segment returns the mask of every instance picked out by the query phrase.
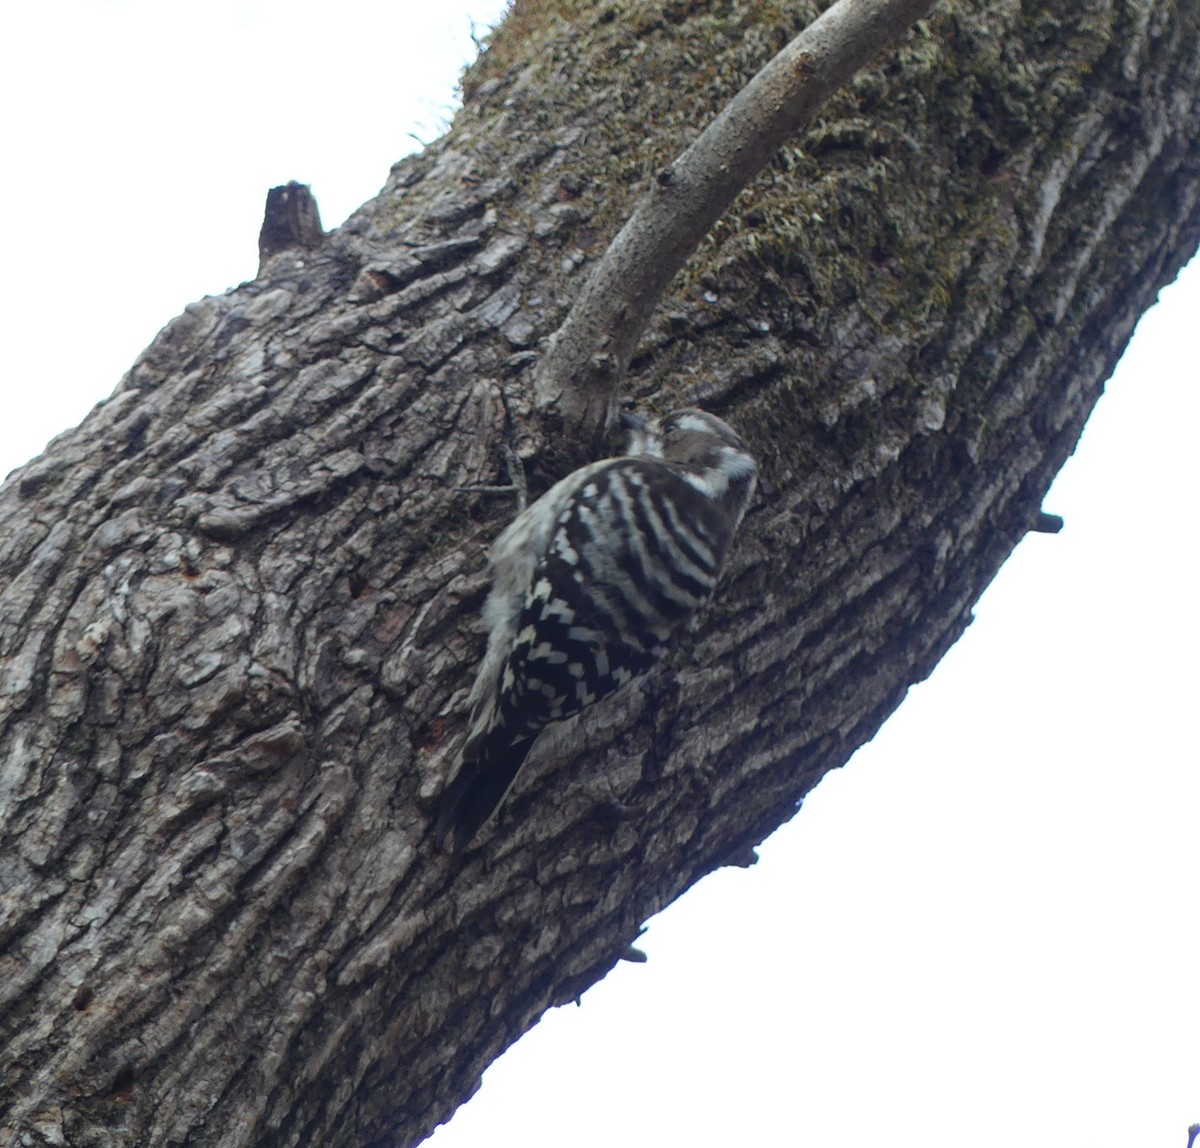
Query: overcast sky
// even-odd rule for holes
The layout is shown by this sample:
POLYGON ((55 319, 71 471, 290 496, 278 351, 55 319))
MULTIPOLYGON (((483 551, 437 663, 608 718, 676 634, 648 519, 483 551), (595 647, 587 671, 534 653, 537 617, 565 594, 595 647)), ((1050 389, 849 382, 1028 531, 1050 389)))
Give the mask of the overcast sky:
MULTIPOLYGON (((652 923, 641 943, 649 963, 621 966, 575 1006, 556 1011, 486 1074, 481 1092, 430 1143, 432 1147, 842 1146, 1184 1148, 1188 1123, 1200 1120, 1200 772, 1193 728, 1197 693, 1196 429, 1200 424, 1195 326, 1200 307, 1200 268, 1193 267, 1146 318, 1073 458, 1044 504, 1067 521, 1061 535, 1028 537, 980 603, 974 626, 868 747, 820 785, 797 817, 765 843, 757 868, 713 875, 652 923)), ((452 114, 457 70, 472 52, 471 28, 496 18, 503 0, 320 4, 210 0, 203 5, 65 1, 7 11, 0 36, 3 161, 0 198, 9 254, 0 292, 5 351, 0 474, 29 458, 105 396, 159 328, 190 301, 253 277, 265 190, 292 178, 311 183, 328 228, 377 191, 396 157, 438 134, 452 114)))

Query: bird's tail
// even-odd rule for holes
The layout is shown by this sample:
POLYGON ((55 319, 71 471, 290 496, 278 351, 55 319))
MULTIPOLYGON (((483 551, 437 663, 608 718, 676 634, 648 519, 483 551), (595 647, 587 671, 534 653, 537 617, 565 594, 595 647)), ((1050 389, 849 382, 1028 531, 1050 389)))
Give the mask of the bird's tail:
POLYGON ((533 737, 514 743, 507 736, 501 745, 492 747, 486 734, 482 740, 467 744, 459 771, 442 793, 435 827, 435 837, 451 853, 461 852, 492 817, 506 796, 533 745, 533 737))

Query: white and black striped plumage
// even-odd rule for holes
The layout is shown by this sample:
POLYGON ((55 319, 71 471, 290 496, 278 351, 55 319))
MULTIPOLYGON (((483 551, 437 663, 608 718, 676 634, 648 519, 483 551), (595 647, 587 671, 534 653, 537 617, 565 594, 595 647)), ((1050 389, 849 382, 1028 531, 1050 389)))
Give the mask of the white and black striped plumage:
POLYGON ((713 594, 731 544, 755 487, 756 465, 733 430, 719 418, 687 408, 668 416, 658 428, 636 430, 627 455, 592 463, 568 475, 522 513, 496 538, 492 555, 493 586, 483 614, 489 633, 488 649, 471 693, 471 727, 458 772, 443 794, 436 831, 456 851, 466 846, 499 806, 542 728, 588 707, 648 671, 713 594))

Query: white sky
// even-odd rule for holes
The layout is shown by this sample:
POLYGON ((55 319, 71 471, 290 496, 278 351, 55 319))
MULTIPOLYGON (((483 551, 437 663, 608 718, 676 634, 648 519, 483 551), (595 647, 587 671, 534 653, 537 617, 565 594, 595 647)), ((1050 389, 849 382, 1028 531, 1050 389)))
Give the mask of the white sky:
MULTIPOLYGON (((649 963, 621 966, 576 1007, 556 1011, 490 1071, 478 1096, 429 1142, 433 1148, 480 1146, 841 1146, 1185 1148, 1187 1124, 1200 1119, 1199 774, 1194 732, 1200 616, 1196 592, 1194 440, 1200 420, 1194 326, 1200 303, 1200 266, 1194 266, 1145 319, 1081 445, 1044 505, 1067 520, 1063 534, 1024 541, 979 606, 975 625, 868 748, 819 787, 799 816, 767 842, 755 870, 717 873, 656 920, 642 941, 649 963)), ((457 68, 471 54, 470 17, 483 26, 503 8, 502 0, 325 4, 210 0, 205 4, 61 0, 0 16, 0 205, 9 253, 0 298, 6 348, 0 474, 25 460, 107 393, 157 330, 189 301, 252 277, 265 190, 293 177, 312 184, 328 228, 379 189, 391 163, 450 117, 457 68)))

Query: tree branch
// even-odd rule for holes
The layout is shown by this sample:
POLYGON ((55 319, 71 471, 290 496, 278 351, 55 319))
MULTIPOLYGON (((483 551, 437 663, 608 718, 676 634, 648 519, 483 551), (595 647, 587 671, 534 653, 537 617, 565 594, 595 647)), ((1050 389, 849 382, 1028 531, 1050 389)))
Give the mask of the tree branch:
POLYGON ((640 335, 665 289, 710 229, 773 153, 813 115, 830 94, 933 7, 933 0, 838 0, 764 66, 678 159, 660 173, 602 257, 541 361, 534 384, 538 407, 555 409, 568 424, 578 426, 586 437, 598 436, 610 425, 619 388, 640 335))

